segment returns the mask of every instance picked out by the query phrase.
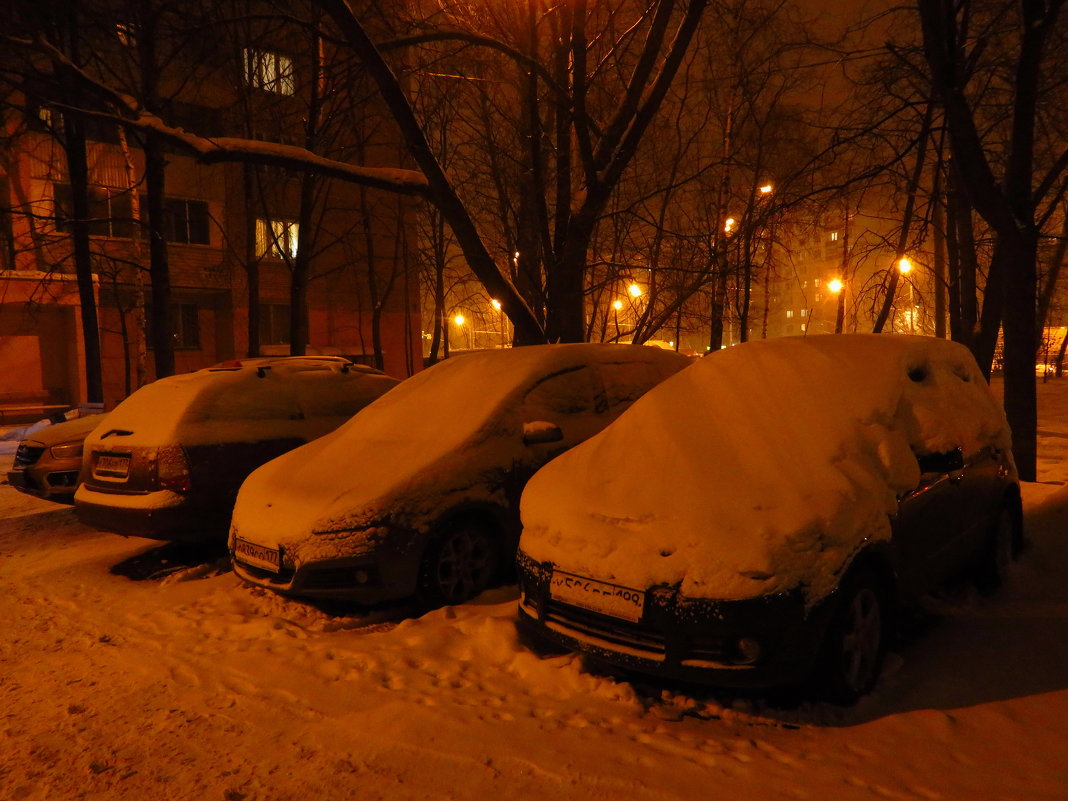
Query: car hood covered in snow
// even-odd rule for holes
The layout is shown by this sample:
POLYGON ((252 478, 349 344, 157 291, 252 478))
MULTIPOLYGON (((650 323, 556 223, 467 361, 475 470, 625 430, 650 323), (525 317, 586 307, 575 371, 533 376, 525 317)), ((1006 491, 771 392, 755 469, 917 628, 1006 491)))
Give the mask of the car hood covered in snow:
POLYGON ((899 496, 919 483, 917 454, 939 452, 963 445, 966 457, 984 447, 1011 448, 1004 414, 966 348, 933 337, 849 335, 757 341, 716 353, 651 390, 608 429, 545 466, 528 484, 522 499, 522 551, 537 561, 550 561, 563 570, 637 588, 659 585, 679 586, 684 595, 698 598, 739 599, 802 588, 816 601, 832 589, 836 574, 864 541, 888 538, 899 496))
MULTIPOLYGON (((527 347, 457 356, 413 376, 332 433, 269 462, 251 474, 242 487, 233 514, 233 533, 262 545, 297 548, 304 559, 328 558, 353 551, 352 532, 388 524, 418 529, 432 522, 439 512, 460 500, 504 504, 508 490, 501 482, 507 468, 528 457, 522 438, 522 422, 506 414, 519 403, 530 386, 548 373, 566 371, 610 359, 613 351, 629 346, 574 344, 527 347)), ((649 360, 659 355, 650 349, 649 360)))

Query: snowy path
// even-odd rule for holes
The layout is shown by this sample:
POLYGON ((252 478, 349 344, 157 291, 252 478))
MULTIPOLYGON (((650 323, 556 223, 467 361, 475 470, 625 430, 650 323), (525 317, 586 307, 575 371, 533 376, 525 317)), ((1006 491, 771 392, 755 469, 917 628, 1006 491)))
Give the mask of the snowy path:
MULTIPOLYGON (((626 685, 586 674, 571 656, 540 660, 516 644, 511 622, 515 602, 509 591, 397 624, 355 628, 305 605, 243 587, 230 573, 199 580, 133 582, 107 569, 154 544, 88 530, 67 509, 0 490, 0 799, 91 799, 247 801, 302 799, 738 799, 926 799, 1065 801, 1068 791, 1068 491, 1049 484, 1026 487, 1033 545, 1016 568, 1008 589, 990 600, 967 595, 941 602, 938 617, 900 654, 894 654, 875 694, 848 713, 816 705, 786 711, 738 700, 730 707, 670 694, 651 702, 626 685)), ((1043 408, 1043 478, 1064 481, 1068 408, 1068 381, 1043 408)))

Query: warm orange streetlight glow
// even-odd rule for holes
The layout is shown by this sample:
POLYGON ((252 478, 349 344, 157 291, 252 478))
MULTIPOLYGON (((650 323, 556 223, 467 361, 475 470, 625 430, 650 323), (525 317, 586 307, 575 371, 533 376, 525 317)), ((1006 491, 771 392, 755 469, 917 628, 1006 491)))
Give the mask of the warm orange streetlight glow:
POLYGON ((899 260, 898 267, 899 271, 902 275, 906 275, 911 271, 912 267, 910 260, 906 257, 904 257, 899 260))
POLYGON ((838 279, 833 279, 827 283, 827 287, 831 292, 837 294, 842 290, 844 285, 842 281, 838 279))
POLYGON ((736 222, 734 218, 727 218, 725 222, 724 231, 729 234, 732 230, 735 223, 736 222))
POLYGON ((612 304, 613 309, 617 310, 617 311, 622 309, 623 305, 622 301, 617 299, 612 304))
POLYGON ((764 195, 770 194, 773 190, 773 186, 771 184, 767 184, 760 187, 759 192, 764 195))
POLYGON ((642 295, 642 290, 640 286, 636 284, 631 284, 628 288, 628 292, 632 297, 637 298, 642 295))
POLYGON ((465 317, 461 314, 457 314, 453 319, 454 323, 458 326, 463 326, 465 322, 465 317))
POLYGON ((496 299, 491 299, 491 305, 495 310, 500 311, 502 307, 500 301, 496 299))

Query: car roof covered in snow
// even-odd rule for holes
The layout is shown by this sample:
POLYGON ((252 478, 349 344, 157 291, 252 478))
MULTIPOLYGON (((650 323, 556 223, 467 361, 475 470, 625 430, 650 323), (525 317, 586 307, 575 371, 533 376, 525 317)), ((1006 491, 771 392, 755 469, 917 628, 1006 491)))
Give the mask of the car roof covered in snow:
POLYGON ((651 390, 609 428, 550 463, 531 479, 522 497, 522 550, 536 560, 553 562, 565 570, 638 588, 678 584, 689 597, 738 599, 804 587, 814 599, 831 590, 836 573, 865 541, 888 537, 899 494, 916 487, 920 475, 916 455, 961 448, 967 457, 988 446, 1007 451, 1011 444, 1004 414, 966 347, 928 337, 888 335, 839 335, 754 342, 715 353, 651 390))
POLYGON ((236 360, 184 374, 166 377, 141 387, 109 413, 107 421, 86 440, 89 445, 105 441, 114 432, 120 432, 123 447, 156 446, 176 441, 187 445, 205 442, 249 441, 297 436, 306 440, 309 429, 317 436, 335 428, 399 381, 376 370, 351 363, 346 358, 314 357, 267 357, 236 360))

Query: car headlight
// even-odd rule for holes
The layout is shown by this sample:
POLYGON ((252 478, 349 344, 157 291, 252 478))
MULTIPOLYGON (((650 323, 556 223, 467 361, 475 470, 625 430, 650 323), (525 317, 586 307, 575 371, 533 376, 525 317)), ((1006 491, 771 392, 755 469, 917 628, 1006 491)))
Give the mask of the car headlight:
POLYGON ((53 458, 57 459, 80 458, 83 453, 83 442, 67 443, 50 447, 50 453, 53 458))

